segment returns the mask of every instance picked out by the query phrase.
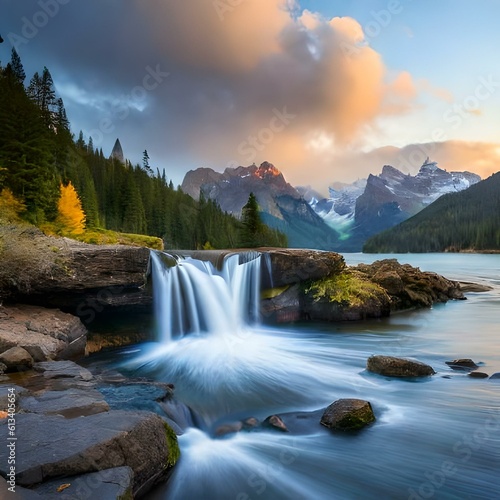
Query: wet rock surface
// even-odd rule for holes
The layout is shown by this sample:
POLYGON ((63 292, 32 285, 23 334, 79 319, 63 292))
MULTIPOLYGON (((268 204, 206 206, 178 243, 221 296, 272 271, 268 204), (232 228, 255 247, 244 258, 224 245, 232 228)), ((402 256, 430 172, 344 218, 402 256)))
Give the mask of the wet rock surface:
POLYGON ((326 427, 336 430, 349 431, 358 430, 375 421, 375 417, 371 405, 368 401, 357 399, 340 399, 331 404, 324 412, 321 418, 321 424, 326 427))
MULTIPOLYGON (((19 486, 28 488, 25 498, 51 498, 53 493, 62 498, 70 492, 69 487, 60 493, 52 491, 53 486, 70 483, 73 492, 80 494, 90 479, 95 487, 90 488, 90 495, 96 498, 120 498, 130 490, 135 495, 141 494, 167 478, 180 453, 174 432, 168 424, 168 417, 162 418, 148 409, 157 410, 152 406, 167 404, 172 400, 172 387, 167 384, 131 382, 128 388, 118 393, 110 405, 106 400, 106 391, 101 391, 102 380, 87 369, 71 361, 37 362, 31 371, 11 374, 2 387, 13 387, 16 395, 16 429, 22 429, 16 442, 16 479, 19 486), (131 394, 135 394, 138 400, 125 404, 131 394), (122 403, 119 410, 117 401, 121 399, 122 403), (142 399, 142 407, 137 403, 142 399)), ((8 448, 0 450, 0 473, 6 474, 8 448)), ((0 419, 0 438, 7 439, 7 419, 0 419)), ((1 409, 7 406, 8 398, 0 398, 1 409)))
POLYGON ((386 376, 395 377, 418 377, 434 375, 436 373, 432 367, 422 362, 415 360, 404 358, 400 358, 389 356, 375 355, 368 358, 366 367, 368 371, 386 376))

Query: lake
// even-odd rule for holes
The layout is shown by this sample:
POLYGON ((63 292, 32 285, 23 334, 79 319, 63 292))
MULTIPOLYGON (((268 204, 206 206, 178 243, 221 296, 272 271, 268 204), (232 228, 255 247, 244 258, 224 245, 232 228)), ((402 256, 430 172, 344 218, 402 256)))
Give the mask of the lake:
MULTIPOLYGON (((176 384, 175 397, 191 406, 199 416, 200 428, 190 428, 179 439, 182 455, 168 484, 147 495, 147 499, 212 499, 216 500, 285 499, 500 499, 500 380, 468 378, 467 373, 454 371, 444 362, 457 358, 471 358, 489 375, 500 371, 500 255, 460 254, 422 254, 386 255, 345 254, 348 264, 391 258, 455 279, 492 285, 493 291, 467 294, 467 301, 453 301, 427 309, 396 314, 387 319, 339 324, 298 324, 272 328, 242 325, 231 315, 231 331, 210 330, 209 334, 192 335, 139 347, 125 365, 137 375, 148 376, 176 384), (339 398, 358 398, 370 401, 378 420, 358 433, 334 433, 302 418, 288 434, 276 431, 242 432, 219 438, 214 435, 218 426, 249 417, 264 418, 275 413, 310 412, 325 407, 339 398), (373 354, 412 357, 431 365, 438 374, 431 377, 408 381, 366 373, 366 359, 373 354)), ((194 285, 192 293, 203 301, 218 294, 202 285, 194 285)), ((215 317, 223 316, 212 302, 207 305, 215 317)), ((225 298, 221 308, 231 309, 225 298)))

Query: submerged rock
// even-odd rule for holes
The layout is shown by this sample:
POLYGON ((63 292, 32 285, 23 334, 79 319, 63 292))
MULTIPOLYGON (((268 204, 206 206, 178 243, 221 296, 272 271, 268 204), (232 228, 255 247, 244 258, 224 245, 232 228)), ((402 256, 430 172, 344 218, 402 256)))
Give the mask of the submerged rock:
POLYGON ((473 371, 468 374, 469 377, 473 378, 484 379, 489 377, 489 375, 488 374, 483 372, 473 371))
POLYGON ((231 422, 233 423, 228 423, 218 426, 215 431, 215 436, 220 437, 230 434, 240 432, 243 428, 243 423, 241 422, 231 422))
POLYGON ((462 359, 457 359, 450 361, 446 361, 446 364, 451 368, 455 370, 475 370, 479 367, 478 366, 472 359, 468 358, 460 358, 462 359))
POLYGON ((321 418, 320 422, 322 425, 331 429, 347 431, 360 429, 376 420, 371 405, 368 401, 357 399, 341 399, 336 401, 326 408, 321 418))
POLYGON ((500 380, 500 372, 498 372, 493 374, 488 378, 491 380, 500 380))
POLYGON ((288 432, 288 430, 285 424, 281 418, 277 415, 272 415, 268 417, 262 422, 262 427, 265 427, 275 429, 284 432, 288 432))
POLYGON ((436 373, 432 367, 422 362, 410 359, 379 355, 373 355, 367 361, 367 370, 371 372, 386 376, 397 377, 417 377, 434 375, 436 373))

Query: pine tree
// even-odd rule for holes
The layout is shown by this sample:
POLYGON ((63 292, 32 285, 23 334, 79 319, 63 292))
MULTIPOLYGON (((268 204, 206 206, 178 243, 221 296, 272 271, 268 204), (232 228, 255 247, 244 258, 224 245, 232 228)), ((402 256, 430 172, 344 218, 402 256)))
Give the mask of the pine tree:
POLYGON ((20 58, 15 48, 12 48, 11 56, 11 60, 7 67, 9 71, 11 71, 13 76, 15 80, 19 85, 24 86, 24 82, 26 78, 26 75, 20 58))
POLYGON ((30 82, 27 93, 30 98, 38 107, 40 109, 41 115, 47 127, 55 128, 57 120, 57 112, 58 104, 52 77, 47 67, 44 67, 41 77, 38 72, 36 72, 30 82))
POLYGON ((58 204, 58 216, 56 222, 61 228, 62 232, 76 235, 84 233, 85 227, 85 219, 86 219, 79 196, 71 182, 69 182, 65 187, 61 182, 60 189, 61 195, 58 204))
POLYGON ((262 228, 262 223, 260 217, 258 204, 255 195, 251 191, 247 202, 242 211, 242 227, 240 235, 240 246, 250 248, 259 246, 259 239, 262 228))

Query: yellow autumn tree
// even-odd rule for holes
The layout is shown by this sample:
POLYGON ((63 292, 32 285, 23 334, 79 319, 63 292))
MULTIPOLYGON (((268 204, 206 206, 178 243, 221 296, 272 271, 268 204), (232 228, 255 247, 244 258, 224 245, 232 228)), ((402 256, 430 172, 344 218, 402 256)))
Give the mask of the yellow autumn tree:
POLYGON ((26 211, 26 205, 21 201, 17 199, 9 188, 3 188, 0 194, 0 222, 7 223, 16 223, 20 222, 20 215, 26 211))
POLYGON ((60 197, 58 203, 58 212, 57 223, 61 228, 62 232, 76 235, 84 233, 85 227, 85 223, 86 217, 78 194, 70 181, 66 187, 61 182, 60 189, 60 197))

